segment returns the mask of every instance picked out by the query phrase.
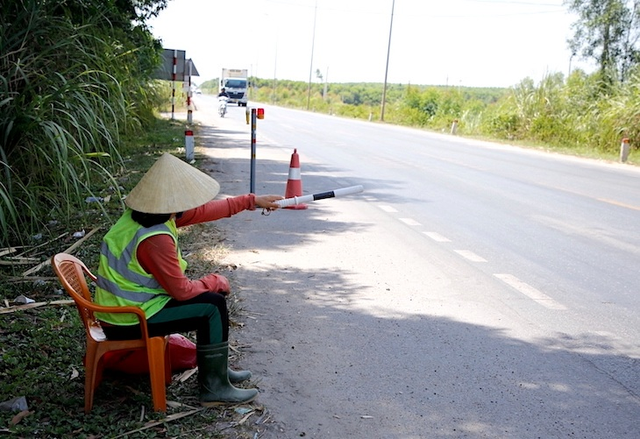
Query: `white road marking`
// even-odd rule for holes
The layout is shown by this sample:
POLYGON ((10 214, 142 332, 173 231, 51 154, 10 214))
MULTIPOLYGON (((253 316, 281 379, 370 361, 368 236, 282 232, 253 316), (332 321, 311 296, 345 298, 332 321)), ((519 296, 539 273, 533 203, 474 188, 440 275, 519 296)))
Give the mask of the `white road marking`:
POLYGON ((555 310, 566 310, 565 306, 531 286, 520 280, 516 277, 510 274, 494 274, 494 276, 501 280, 519 292, 547 308, 555 310))
POLYGON ((413 226, 418 226, 422 225, 418 222, 410 218, 400 218, 398 219, 408 225, 413 226))
POLYGON ((474 262, 487 262, 487 260, 472 252, 468 250, 453 250, 457 253, 467 259, 474 262))
POLYGON ((449 239, 435 232, 423 232, 425 235, 437 242, 451 242, 449 239))
MULTIPOLYGON (((556 301, 547 295, 510 274, 503 274, 497 273, 494 276, 524 295, 541 305, 549 309, 556 310, 566 310, 567 308, 562 304, 556 301)), ((453 251, 470 261, 484 263, 488 261, 470 250, 455 250, 453 251)), ((449 239, 435 232, 422 232, 428 237, 437 242, 451 242, 449 239)), ((421 224, 411 218, 399 218, 399 220, 410 226, 420 226, 421 224)), ((399 212, 394 207, 386 205, 377 206, 382 210, 389 213, 394 213, 399 212)))

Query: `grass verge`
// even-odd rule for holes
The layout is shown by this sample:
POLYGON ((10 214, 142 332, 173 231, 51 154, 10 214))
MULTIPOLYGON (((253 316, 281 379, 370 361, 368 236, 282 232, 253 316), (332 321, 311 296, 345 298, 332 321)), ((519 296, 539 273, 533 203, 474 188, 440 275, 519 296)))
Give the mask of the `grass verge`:
MULTIPOLYGON (((100 190, 101 203, 76 217, 71 223, 50 223, 48 228, 33 238, 32 244, 0 255, 0 403, 24 396, 29 407, 22 411, 0 411, 0 432, 23 438, 114 438, 118 437, 137 438, 253 438, 255 433, 250 431, 255 424, 246 422, 252 415, 259 416, 263 409, 255 404, 249 406, 200 409, 198 402, 197 374, 183 381, 175 379, 167 388, 167 400, 174 402, 166 414, 153 413, 148 375, 106 374, 96 393, 92 413, 84 415, 84 373, 83 362, 85 334, 74 305, 47 305, 25 310, 14 310, 15 299, 22 295, 38 303, 71 299, 62 288, 47 262, 53 254, 63 251, 72 253, 82 260, 94 271, 97 266, 100 241, 112 223, 120 217, 123 205, 113 189, 106 186, 100 190)), ((157 158, 164 152, 182 155, 184 125, 180 122, 160 119, 146 135, 129 141, 124 151, 125 166, 116 177, 123 193, 128 193, 157 158)), ((193 279, 207 273, 223 271, 227 277, 234 268, 220 263, 226 252, 223 234, 212 224, 203 224, 180 230, 181 245, 190 264, 187 275, 193 279)), ((241 309, 239 299, 232 295, 228 300, 232 325, 241 309)), ((205 159, 197 156, 196 166, 205 159)), ((235 359, 232 349, 231 363, 235 359)))

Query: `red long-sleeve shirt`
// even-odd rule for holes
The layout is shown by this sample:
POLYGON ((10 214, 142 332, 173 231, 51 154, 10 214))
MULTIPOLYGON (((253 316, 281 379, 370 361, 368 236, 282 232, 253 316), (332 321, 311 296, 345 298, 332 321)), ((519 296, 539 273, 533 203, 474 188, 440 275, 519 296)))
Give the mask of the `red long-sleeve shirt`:
MULTIPOLYGON (((197 280, 189 280, 182 272, 179 262, 174 242, 171 236, 166 234, 160 234, 149 237, 139 244, 136 255, 143 269, 154 277, 162 287, 166 291, 174 298, 181 301, 190 299, 204 292, 228 292, 228 283, 224 277, 214 274, 210 274, 197 280)), ((249 194, 220 200, 213 200, 201 206, 183 213, 180 218, 176 218, 176 226, 181 227, 216 220, 221 218, 230 217, 244 210, 255 210, 255 195, 249 194)))

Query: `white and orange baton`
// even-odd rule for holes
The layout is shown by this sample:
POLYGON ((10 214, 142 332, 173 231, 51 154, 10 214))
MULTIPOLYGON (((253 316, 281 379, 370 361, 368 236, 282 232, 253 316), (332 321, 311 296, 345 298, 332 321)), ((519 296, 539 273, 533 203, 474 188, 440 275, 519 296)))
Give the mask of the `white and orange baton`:
POLYGON ((281 208, 303 204, 309 202, 330 198, 339 197, 359 193, 363 191, 363 185, 358 185, 349 187, 337 189, 331 191, 307 195, 293 197, 275 201, 281 208))

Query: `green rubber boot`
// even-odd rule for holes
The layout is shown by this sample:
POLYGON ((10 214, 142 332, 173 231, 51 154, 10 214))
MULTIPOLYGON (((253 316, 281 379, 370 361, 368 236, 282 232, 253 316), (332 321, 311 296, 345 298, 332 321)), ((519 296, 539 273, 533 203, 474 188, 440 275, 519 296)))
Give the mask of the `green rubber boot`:
POLYGON ((252 374, 250 371, 246 370, 241 370, 235 371, 230 368, 228 369, 228 373, 229 381, 232 383, 237 383, 245 381, 251 378, 252 374))
POLYGON ((259 392, 255 389, 242 389, 234 387, 230 382, 229 378, 228 357, 228 341, 223 343, 199 346, 197 346, 198 379, 200 386, 200 399, 201 405, 207 407, 225 404, 232 404, 247 403, 253 401, 257 396, 259 392))

